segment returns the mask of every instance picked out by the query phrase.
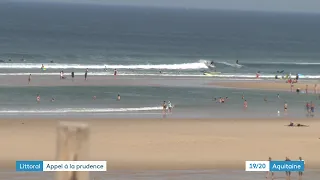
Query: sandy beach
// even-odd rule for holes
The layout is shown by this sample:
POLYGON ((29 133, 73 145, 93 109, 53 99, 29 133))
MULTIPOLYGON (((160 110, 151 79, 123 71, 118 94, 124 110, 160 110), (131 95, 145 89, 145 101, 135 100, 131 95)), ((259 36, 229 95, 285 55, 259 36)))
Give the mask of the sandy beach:
MULTIPOLYGON (((211 85, 223 87, 232 88, 237 88, 254 89, 265 90, 286 91, 291 91, 291 85, 282 80, 276 81, 267 81, 261 80, 263 81, 237 81, 239 82, 233 81, 217 81, 209 83, 211 85)), ((317 84, 316 89, 319 94, 320 90, 320 86, 318 81, 301 81, 303 82, 295 83, 293 85, 293 92, 297 91, 295 90, 299 88, 301 89, 299 90, 305 91, 306 89, 306 85, 308 85, 308 91, 309 93, 313 93, 315 88, 315 84, 317 84)))
MULTIPOLYGON (((320 162, 319 150, 320 146, 320 136, 319 132, 320 124, 319 120, 300 119, 299 123, 310 125, 310 127, 287 127, 289 119, 256 119, 252 120, 240 119, 233 120, 229 119, 190 119, 186 120, 182 119, 91 119, 87 121, 91 127, 90 160, 107 160, 109 170, 126 169, 134 170, 165 169, 211 169, 215 168, 244 169, 244 160, 265 160, 270 156, 274 159, 282 160, 287 156, 294 160, 300 156, 305 159, 307 168, 319 168, 320 162)), ((0 167, 4 169, 13 169, 15 160, 54 160, 55 156, 56 134, 56 126, 59 121, 76 121, 76 119, 62 119, 58 120, 50 119, 1 119, 0 124, 0 140, 2 144, 2 150, 0 156, 0 167)))

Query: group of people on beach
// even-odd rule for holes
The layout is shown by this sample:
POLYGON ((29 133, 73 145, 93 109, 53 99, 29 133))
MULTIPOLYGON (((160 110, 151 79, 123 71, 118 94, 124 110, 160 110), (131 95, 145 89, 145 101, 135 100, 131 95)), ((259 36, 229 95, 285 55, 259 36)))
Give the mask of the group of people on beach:
POLYGON ((217 103, 225 103, 228 99, 228 97, 220 97, 217 99, 218 98, 213 98, 213 102, 214 101, 217 103))
MULTIPOLYGON (((318 88, 317 84, 314 84, 313 94, 314 92, 314 94, 318 94, 318 88)), ((307 84, 304 91, 303 92, 303 93, 308 94, 309 92, 309 88, 308 84, 307 84)), ((294 85, 292 84, 294 83, 290 83, 290 91, 293 92, 294 85)), ((296 93, 301 93, 302 92, 300 88, 297 88, 296 91, 296 93)), ((319 98, 320 100, 320 96, 319 94, 319 98)))
MULTIPOLYGON (((274 174, 274 172, 272 172, 268 171, 266 177, 266 179, 269 179, 271 175, 271 179, 273 180, 275 179, 274 174)), ((291 179, 291 173, 290 171, 286 171, 285 173, 286 175, 286 179, 289 180, 291 179)), ((298 172, 299 180, 300 180, 302 179, 303 173, 304 172, 300 171, 298 172)), ((286 156, 285 161, 292 161, 287 157, 286 156)), ((300 158, 299 156, 299 161, 304 161, 301 156, 300 158)), ((273 158, 269 157, 268 161, 272 161, 272 159, 273 158)))
MULTIPOLYGON (((60 79, 66 79, 65 74, 64 76, 64 71, 62 71, 64 70, 60 71, 60 79)), ((84 75, 84 79, 87 80, 88 78, 88 70, 89 72, 88 67, 85 71, 84 75)), ((29 73, 28 80, 28 84, 32 83, 31 82, 31 79, 32 75, 30 74, 29 73)), ((73 72, 71 72, 71 76, 72 80, 73 81, 75 77, 75 73, 73 72)), ((114 69, 114 76, 116 76, 118 72, 117 69, 114 69)), ((45 68, 43 64, 42 63, 41 69, 44 70, 45 68)))
POLYGON ((163 110, 162 111, 164 117, 167 113, 172 113, 172 109, 173 107, 170 101, 166 102, 167 101, 163 101, 162 108, 163 110))
POLYGON ((309 116, 313 117, 314 116, 315 106, 313 102, 311 100, 310 104, 309 102, 306 102, 306 109, 307 115, 309 118, 309 116))

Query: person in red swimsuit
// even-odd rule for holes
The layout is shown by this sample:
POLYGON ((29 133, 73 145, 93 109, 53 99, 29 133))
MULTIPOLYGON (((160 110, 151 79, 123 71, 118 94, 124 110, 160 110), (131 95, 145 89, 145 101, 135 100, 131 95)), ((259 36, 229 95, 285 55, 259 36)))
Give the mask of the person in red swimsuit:
POLYGON ((247 109, 248 105, 246 99, 243 104, 244 108, 247 109))

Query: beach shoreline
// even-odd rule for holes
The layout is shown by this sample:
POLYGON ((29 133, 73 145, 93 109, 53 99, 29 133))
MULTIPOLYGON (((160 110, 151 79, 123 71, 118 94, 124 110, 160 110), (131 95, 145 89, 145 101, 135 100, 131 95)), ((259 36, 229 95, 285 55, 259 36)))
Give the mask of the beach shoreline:
MULTIPOLYGON (((88 75, 88 80, 84 80, 84 76, 77 76, 73 79, 69 76, 65 79, 60 79, 58 75, 56 76, 36 75, 32 75, 30 83, 28 80, 28 76, 0 76, 0 87, 42 87, 65 86, 134 86, 175 87, 188 87, 211 88, 224 87, 229 88, 248 89, 271 90, 290 91, 290 84, 285 82, 284 80, 252 79, 228 79, 224 78, 200 77, 187 77, 154 76, 93 76, 88 75)), ((299 88, 304 90, 306 85, 309 85, 310 92, 312 91, 315 84, 320 83, 316 80, 302 80, 294 84, 294 89, 299 88)))
MULTIPOLYGON (((250 120, 244 119, 121 119, 89 119, 85 122, 89 124, 91 133, 90 152, 90 160, 108 160, 108 169, 113 170, 163 170, 168 169, 172 170, 185 169, 244 169, 244 160, 265 160, 269 157, 280 160, 287 156, 296 160, 300 155, 306 162, 306 168, 316 169, 320 167, 320 158, 317 154, 320 147, 318 130, 320 126, 320 121, 307 119, 294 120, 295 122, 310 125, 310 127, 285 127, 291 120, 282 118, 274 119, 254 119, 250 120)), ((0 157, 0 167, 4 169, 13 170, 15 160, 54 160, 55 154, 56 132, 56 126, 59 121, 79 121, 84 122, 84 120, 60 118, 62 119, 0 119, 0 141, 4 143, 0 157)))
MULTIPOLYGON (((282 91, 291 92, 291 84, 284 81, 245 81, 239 82, 231 81, 233 82, 224 81, 220 81, 218 82, 213 82, 208 84, 210 85, 222 88, 229 88, 242 89, 251 90, 249 89, 258 90, 265 90, 278 91, 282 91)), ((292 92, 295 93, 297 89, 300 89, 303 93, 306 89, 307 84, 308 86, 308 93, 310 94, 314 94, 315 89, 317 93, 320 93, 319 82, 320 81, 316 81, 312 80, 314 81, 303 81, 298 83, 294 83, 292 88, 292 92)))

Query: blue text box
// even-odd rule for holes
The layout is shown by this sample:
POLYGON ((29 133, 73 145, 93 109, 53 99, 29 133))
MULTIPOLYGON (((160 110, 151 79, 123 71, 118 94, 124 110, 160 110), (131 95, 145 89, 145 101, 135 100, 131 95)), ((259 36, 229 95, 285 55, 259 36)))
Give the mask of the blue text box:
POLYGON ((23 172, 42 172, 43 170, 43 161, 16 161, 16 171, 23 172))
POLYGON ((284 172, 288 171, 295 172, 300 172, 304 171, 304 167, 305 163, 304 161, 270 161, 270 171, 277 172, 284 172))

